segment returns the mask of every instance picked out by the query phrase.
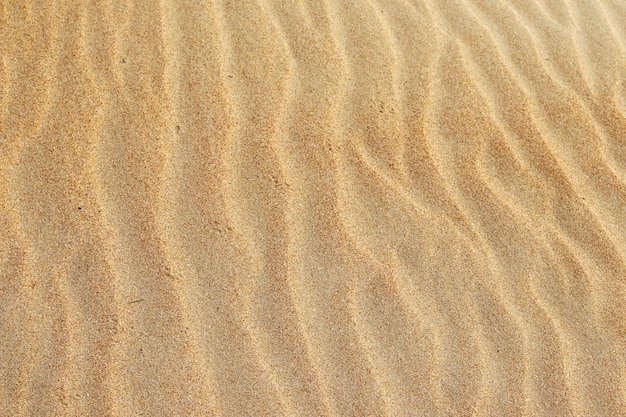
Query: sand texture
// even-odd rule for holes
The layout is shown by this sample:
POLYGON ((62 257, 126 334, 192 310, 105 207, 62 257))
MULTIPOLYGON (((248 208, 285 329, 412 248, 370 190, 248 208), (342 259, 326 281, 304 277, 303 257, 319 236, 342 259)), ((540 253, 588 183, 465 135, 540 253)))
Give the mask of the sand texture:
POLYGON ((43 416, 350 416, 427 417, 506 416, 626 416, 626 2, 620 0, 0 0, 0 417, 43 416))

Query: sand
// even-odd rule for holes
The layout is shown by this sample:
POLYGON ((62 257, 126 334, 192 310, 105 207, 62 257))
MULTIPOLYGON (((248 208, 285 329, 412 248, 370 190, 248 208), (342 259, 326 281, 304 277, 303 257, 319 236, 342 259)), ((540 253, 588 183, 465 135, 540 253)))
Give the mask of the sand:
POLYGON ((626 416, 626 3, 619 0, 236 0, 38 1, 2 0, 0 14, 0 416, 626 416))

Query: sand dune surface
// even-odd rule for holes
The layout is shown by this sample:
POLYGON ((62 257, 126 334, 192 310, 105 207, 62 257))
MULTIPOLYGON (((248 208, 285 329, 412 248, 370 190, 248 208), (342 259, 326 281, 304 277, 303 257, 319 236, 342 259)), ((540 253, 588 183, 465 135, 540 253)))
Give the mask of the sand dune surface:
POLYGON ((626 3, 619 0, 66 0, 2 0, 0 10, 0 416, 609 416, 626 416, 626 3))

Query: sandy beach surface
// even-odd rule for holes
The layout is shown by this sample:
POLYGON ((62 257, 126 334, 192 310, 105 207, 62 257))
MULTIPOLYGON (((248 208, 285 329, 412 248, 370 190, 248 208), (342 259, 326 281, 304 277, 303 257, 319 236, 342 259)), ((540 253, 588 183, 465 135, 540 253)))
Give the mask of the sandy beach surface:
POLYGON ((356 416, 422 417, 509 416, 626 416, 626 2, 617 0, 4 0, 0 1, 0 417, 40 416, 356 416))

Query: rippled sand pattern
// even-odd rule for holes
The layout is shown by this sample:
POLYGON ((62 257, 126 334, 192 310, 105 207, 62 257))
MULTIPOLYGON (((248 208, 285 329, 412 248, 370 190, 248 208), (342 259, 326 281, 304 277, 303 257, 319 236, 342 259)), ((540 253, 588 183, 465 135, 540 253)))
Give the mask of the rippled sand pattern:
POLYGON ((0 1, 0 416, 626 416, 626 3, 620 0, 86 0, 29 1, 0 1))

